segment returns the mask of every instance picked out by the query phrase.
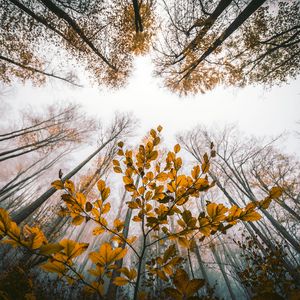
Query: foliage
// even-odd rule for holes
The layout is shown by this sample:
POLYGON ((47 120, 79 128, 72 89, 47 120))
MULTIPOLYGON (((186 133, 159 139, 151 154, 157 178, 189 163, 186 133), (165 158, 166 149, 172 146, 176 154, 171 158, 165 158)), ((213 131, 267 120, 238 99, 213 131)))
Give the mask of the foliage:
POLYGON ((77 65, 87 70, 93 82, 113 88, 124 86, 132 70, 134 56, 147 54, 151 52, 155 54, 155 71, 164 81, 165 86, 172 91, 182 94, 206 92, 221 84, 228 86, 244 86, 248 84, 260 84, 269 85, 278 84, 296 78, 299 73, 299 12, 300 6, 298 1, 237 1, 227 0, 214 1, 170 0, 164 1, 159 11, 155 0, 139 1, 120 0, 90 1, 43 1, 35 3, 29 1, 3 0, 0 5, 0 80, 7 84, 11 83, 13 78, 17 78, 24 82, 29 79, 38 85, 44 84, 47 77, 56 78, 80 87, 77 77, 73 70, 65 66, 66 56, 77 65), (59 56, 52 69, 46 68, 50 61, 49 56, 59 56))
MULTIPOLYGON (((267 248, 262 251, 260 250, 259 245, 256 239, 246 236, 244 243, 239 241, 237 242, 242 251, 242 257, 245 262, 245 266, 243 270, 239 271, 238 275, 242 283, 250 290, 253 295, 253 300, 266 299, 298 299, 300 290, 299 283, 294 280, 290 275, 283 262, 282 257, 286 257, 286 252, 285 247, 279 244, 278 243, 274 249, 267 248)), ((299 273, 299 268, 294 271, 299 273)))
POLYGON ((182 158, 178 156, 181 148, 179 144, 175 145, 173 151, 169 151, 164 157, 160 155, 159 150, 161 125, 156 130, 152 129, 144 143, 139 146, 137 151, 126 149, 123 142, 118 143, 119 160, 113 160, 114 171, 122 175, 124 186, 131 196, 131 201, 127 202, 128 209, 132 210, 134 214, 131 221, 139 224, 141 232, 142 244, 140 248, 134 245, 137 236, 125 237, 123 232, 124 226, 124 221, 119 219, 110 222, 108 216, 112 206, 108 200, 110 193, 110 189, 104 180, 99 180, 97 184, 100 196, 94 200, 87 199, 85 195, 77 191, 73 182, 69 180, 64 181, 60 179, 53 182, 51 186, 63 191, 61 197, 64 204, 60 214, 71 217, 73 226, 77 226, 85 222, 93 222, 95 226, 91 234, 98 235, 107 232, 111 234, 110 240, 101 244, 98 251, 89 251, 88 256, 93 265, 89 272, 95 279, 91 281, 77 270, 76 258, 89 249, 89 244, 68 239, 64 239, 56 243, 49 243, 41 230, 37 227, 30 227, 26 225, 21 229, 10 218, 8 214, 4 209, 0 208, 0 234, 7 237, 1 241, 16 247, 24 247, 31 253, 45 258, 46 262, 41 265, 42 270, 55 274, 60 278, 66 279, 71 285, 78 281, 84 285, 86 293, 97 293, 100 298, 105 297, 105 281, 111 278, 116 286, 123 286, 128 284, 133 287, 134 299, 138 298, 142 266, 145 259, 145 250, 162 241, 170 245, 164 253, 146 263, 146 273, 159 278, 163 281, 172 283, 176 288, 167 288, 166 293, 176 299, 185 299, 193 296, 206 283, 201 279, 189 279, 187 273, 181 268, 182 258, 178 255, 177 244, 183 249, 194 249, 196 238, 201 241, 217 232, 222 233, 240 221, 246 222, 259 220, 262 216, 256 211, 260 208, 267 208, 272 200, 281 195, 282 191, 279 187, 273 187, 267 197, 261 201, 251 202, 243 208, 235 206, 227 207, 222 204, 207 202, 205 210, 198 215, 193 215, 192 211, 187 209, 187 204, 197 201, 200 194, 214 187, 214 182, 210 182, 207 174, 210 167, 210 160, 215 156, 214 145, 210 144, 211 154, 204 153, 202 164, 194 166, 191 170, 189 175, 183 174, 183 163, 182 158), (119 276, 112 278, 113 272, 117 267, 117 262, 123 259, 127 252, 134 254, 137 261, 136 268, 121 267, 117 269, 119 276), (172 226, 172 221, 178 223, 176 227, 172 226))

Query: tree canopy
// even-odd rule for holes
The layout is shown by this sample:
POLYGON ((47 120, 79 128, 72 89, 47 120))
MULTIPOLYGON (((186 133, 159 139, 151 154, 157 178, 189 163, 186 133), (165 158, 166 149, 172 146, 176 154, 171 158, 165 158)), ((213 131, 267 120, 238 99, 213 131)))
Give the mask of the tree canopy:
POLYGON ((25 80, 30 79, 37 84, 43 84, 48 76, 76 85, 80 85, 76 72, 76 65, 85 69, 93 82, 115 88, 123 86, 127 82, 131 72, 135 55, 151 54, 155 68, 155 74, 163 80, 165 86, 172 91, 181 94, 205 92, 219 85, 232 86, 244 86, 248 84, 256 84, 271 85, 286 82, 299 74, 299 2, 295 0, 291 1, 232 1, 228 0, 212 1, 208 0, 192 1, 155 0, 139 1, 120 0, 116 1, 61 1, 57 0, 45 1, 33 1, 3 0, 0 7, 1 51, 0 55, 1 69, 1 81, 8 83, 15 77, 25 80), (55 55, 55 60, 49 59, 55 55))

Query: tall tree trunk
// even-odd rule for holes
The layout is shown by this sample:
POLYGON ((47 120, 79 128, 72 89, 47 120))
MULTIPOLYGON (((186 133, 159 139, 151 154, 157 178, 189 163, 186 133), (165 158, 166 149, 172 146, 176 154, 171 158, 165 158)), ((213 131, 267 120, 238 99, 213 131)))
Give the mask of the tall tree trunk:
POLYGON ((220 257, 213 244, 212 243, 210 247, 215 260, 219 267, 223 276, 228 290, 232 300, 236 300, 236 298, 232 288, 231 283, 229 279, 223 264, 222 263, 220 257))
POLYGON ((254 13, 258 8, 266 2, 266 0, 252 0, 247 6, 240 14, 223 32, 213 43, 201 56, 201 57, 194 62, 189 65, 183 72, 186 72, 183 76, 181 80, 185 78, 191 74, 195 68, 211 54, 231 35, 254 13))
MULTIPOLYGON (((32 203, 27 207, 22 210, 21 211, 14 214, 12 216, 13 221, 19 224, 23 221, 29 216, 37 209, 56 192, 56 188, 52 187, 48 190, 32 203)), ((94 157, 108 144, 116 138, 121 132, 121 130, 111 137, 105 142, 95 151, 86 159, 71 171, 65 176, 62 179, 63 183, 64 182, 69 179, 73 176, 80 170, 94 157)))

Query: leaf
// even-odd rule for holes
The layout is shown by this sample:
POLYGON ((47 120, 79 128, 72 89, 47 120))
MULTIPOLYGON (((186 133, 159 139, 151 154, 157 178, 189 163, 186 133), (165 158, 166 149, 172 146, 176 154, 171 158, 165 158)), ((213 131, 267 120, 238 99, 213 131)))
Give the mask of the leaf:
POLYGON ((179 245, 180 245, 185 248, 189 248, 189 240, 184 237, 179 237, 178 240, 179 245))
POLYGON ((114 223, 114 227, 118 230, 116 231, 120 231, 122 230, 124 226, 124 222, 120 221, 122 220, 116 219, 115 218, 113 225, 114 223))
POLYGON ((120 141, 121 142, 118 142, 117 146, 118 144, 118 147, 122 148, 124 146, 124 142, 120 141))
POLYGON ((81 225, 82 223, 85 219, 83 216, 79 215, 77 215, 74 219, 73 217, 72 224, 76 226, 78 225, 81 225))
POLYGON ((90 212, 92 210, 93 206, 91 203, 92 202, 87 201, 85 205, 85 208, 86 212, 90 212))
POLYGON ((99 235, 103 233, 104 231, 105 233, 105 229, 101 227, 96 227, 95 229, 94 227, 92 234, 95 235, 99 235))
POLYGON ((61 180, 57 180, 53 182, 52 181, 51 186, 53 186, 56 190, 60 190, 64 188, 64 185, 62 181, 61 180))
POLYGON ((194 179, 197 179, 200 173, 200 169, 199 165, 198 165, 194 166, 194 167, 191 173, 191 174, 194 179))
POLYGON ((139 208, 139 206, 137 202, 131 201, 127 203, 128 207, 131 209, 135 209, 139 208))
POLYGON ((270 197, 268 197, 266 198, 260 202, 260 207, 264 209, 267 209, 269 206, 272 200, 272 198, 270 197))
POLYGON ((177 269, 174 277, 173 282, 176 287, 180 292, 184 293, 185 291, 185 289, 189 280, 188 274, 182 269, 177 269))
POLYGON ((193 280, 189 281, 186 287, 185 292, 186 296, 188 296, 188 297, 193 295, 205 284, 205 280, 203 279, 191 279, 193 280))
POLYGON ((181 300, 183 299, 183 295, 176 289, 168 287, 169 288, 167 288, 164 290, 166 294, 172 298, 173 299, 177 300, 181 300))
POLYGON ((163 128, 160 124, 157 128, 157 131, 160 132, 161 132, 163 128))
POLYGON ((54 254, 61 251, 61 250, 65 248, 64 247, 57 243, 53 243, 55 244, 48 244, 44 245, 39 248, 39 253, 45 255, 49 255, 54 254))
POLYGON ((111 208, 111 204, 110 203, 106 203, 106 204, 102 206, 101 211, 102 214, 105 214, 109 212, 111 208))
POLYGON ((116 166, 114 168, 113 166, 113 170, 116 172, 114 173, 122 173, 122 169, 120 167, 116 166))
POLYGON ((159 173, 156 177, 157 180, 163 182, 167 180, 168 179, 168 175, 169 174, 165 173, 161 172, 163 173, 159 173))
POLYGON ((202 171, 203 173, 207 173, 208 172, 210 167, 210 163, 209 162, 205 163, 205 161, 201 166, 202 171))
POLYGON ((25 225, 23 229, 24 236, 27 236, 28 240, 28 244, 31 248, 32 249, 37 249, 43 245, 41 244, 47 243, 47 240, 42 231, 37 227, 30 227, 26 225, 25 225))
POLYGON ((133 184, 133 179, 130 177, 124 176, 123 179, 123 181, 125 185, 129 184, 133 184))
POLYGON ((67 188, 68 189, 70 193, 74 193, 75 192, 75 188, 74 183, 70 180, 66 180, 64 185, 66 189, 67 188))
POLYGON ((261 219, 262 217, 259 213, 255 211, 251 211, 251 212, 246 214, 241 217, 241 220, 246 221, 256 221, 261 219))
POLYGON ((83 208, 85 206, 86 200, 86 196, 82 193, 76 193, 76 201, 81 208, 83 208))
POLYGON ((75 241, 67 239, 64 239, 58 243, 62 246, 63 246, 65 255, 70 259, 71 259, 80 255, 87 249, 89 244, 87 243, 78 243, 75 241))
POLYGON ((140 222, 143 220, 138 216, 134 216, 132 219, 132 221, 136 222, 140 222))
POLYGON ((181 150, 181 148, 179 144, 176 144, 174 147, 174 152, 177 153, 181 150))
POLYGON ((114 284, 118 286, 123 286, 129 283, 129 280, 123 277, 116 277, 113 281, 114 284))
POLYGON ((123 249, 119 247, 113 250, 110 244, 109 243, 105 243, 100 246, 99 252, 93 252, 89 254, 89 256, 93 263, 98 264, 101 266, 108 265, 114 262, 114 261, 122 259, 126 254, 127 253, 127 249, 123 249))
POLYGON ((10 229, 11 223, 10 217, 9 216, 6 210, 2 208, 0 208, 0 233, 4 233, 5 231, 10 229))
POLYGON ((278 198, 282 195, 283 191, 282 188, 278 187, 272 187, 270 191, 269 190, 269 194, 270 198, 275 199, 273 198, 278 198))
POLYGON ((97 185, 99 192, 102 192, 104 190, 105 186, 105 182, 103 180, 99 180, 97 183, 97 185))
POLYGON ((54 262, 48 262, 40 266, 42 270, 49 272, 56 273, 61 277, 65 271, 66 269, 67 268, 63 265, 64 264, 56 261, 52 261, 54 262))
POLYGON ((108 187, 104 188, 101 192, 101 196, 103 201, 105 201, 108 197, 110 194, 110 189, 111 188, 108 187))
POLYGON ((176 254, 176 249, 174 244, 170 245, 164 253, 163 257, 163 261, 166 262, 170 259, 168 258, 170 258, 176 254))

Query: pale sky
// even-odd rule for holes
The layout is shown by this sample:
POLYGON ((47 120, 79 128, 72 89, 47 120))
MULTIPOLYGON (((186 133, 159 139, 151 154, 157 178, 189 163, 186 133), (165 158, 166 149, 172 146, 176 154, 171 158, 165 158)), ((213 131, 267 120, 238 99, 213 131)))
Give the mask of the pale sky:
POLYGON ((112 117, 115 111, 125 112, 132 112, 141 121, 137 132, 139 136, 143 136, 150 128, 157 127, 160 123, 164 128, 163 135, 167 144, 175 143, 175 134, 181 131, 191 129, 198 124, 223 126, 228 123, 237 123, 241 131, 256 135, 277 135, 283 132, 291 132, 285 143, 286 152, 300 154, 300 138, 296 136, 295 131, 300 131, 300 124, 296 123, 300 121, 300 79, 292 81, 288 85, 284 85, 267 90, 259 86, 240 89, 236 88, 218 88, 205 94, 199 94, 195 96, 181 98, 163 88, 160 80, 152 76, 152 67, 150 58, 146 57, 136 59, 135 69, 128 85, 117 91, 106 90, 98 87, 71 88, 67 85, 54 82, 46 87, 37 88, 28 83, 24 86, 20 85, 16 86, 12 94, 5 99, 10 105, 10 114, 6 115, 6 119, 12 117, 15 111, 22 109, 24 105, 31 104, 37 109, 48 103, 67 100, 76 102, 81 104, 87 112, 95 115, 101 119, 108 120, 112 117))

